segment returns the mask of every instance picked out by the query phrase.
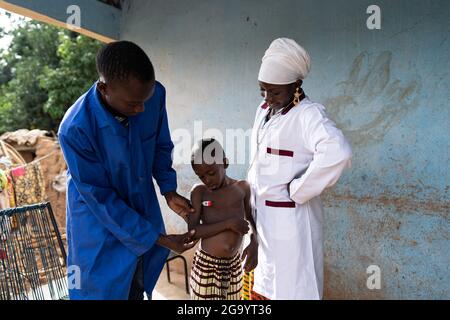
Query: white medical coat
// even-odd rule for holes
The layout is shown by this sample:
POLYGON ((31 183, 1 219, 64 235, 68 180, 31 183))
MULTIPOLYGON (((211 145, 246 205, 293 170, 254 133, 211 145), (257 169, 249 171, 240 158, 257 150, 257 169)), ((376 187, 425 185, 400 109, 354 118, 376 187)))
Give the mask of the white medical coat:
POLYGON ((269 110, 267 104, 263 103, 258 107, 251 138, 251 163, 248 175, 248 179, 252 187, 253 203, 259 243, 258 264, 254 272, 254 291, 270 299, 321 299, 323 290, 323 226, 322 206, 319 196, 324 189, 336 183, 345 167, 349 166, 351 161, 351 147, 341 132, 325 114, 325 109, 321 104, 311 102, 306 96, 298 105, 273 116, 268 122, 263 125, 265 116, 269 110))

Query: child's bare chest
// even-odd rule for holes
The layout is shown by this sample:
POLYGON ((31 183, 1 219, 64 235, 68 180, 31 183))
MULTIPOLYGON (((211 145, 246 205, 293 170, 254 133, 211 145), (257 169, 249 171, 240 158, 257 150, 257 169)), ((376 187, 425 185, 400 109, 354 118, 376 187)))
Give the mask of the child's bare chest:
POLYGON ((213 192, 205 192, 202 197, 202 221, 206 223, 214 223, 229 219, 230 218, 237 217, 244 218, 245 214, 244 202, 245 194, 240 188, 229 187, 224 190, 220 190, 213 192))

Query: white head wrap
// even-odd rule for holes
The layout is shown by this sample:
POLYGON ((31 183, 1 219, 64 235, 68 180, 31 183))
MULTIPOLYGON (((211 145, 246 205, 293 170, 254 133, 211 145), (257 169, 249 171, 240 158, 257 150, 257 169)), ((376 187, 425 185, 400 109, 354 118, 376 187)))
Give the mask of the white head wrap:
POLYGON ((279 38, 274 40, 266 51, 262 61, 258 77, 259 81, 271 84, 281 85, 293 83, 300 79, 305 79, 310 71, 310 57, 306 50, 298 44, 294 40, 286 38, 279 38))

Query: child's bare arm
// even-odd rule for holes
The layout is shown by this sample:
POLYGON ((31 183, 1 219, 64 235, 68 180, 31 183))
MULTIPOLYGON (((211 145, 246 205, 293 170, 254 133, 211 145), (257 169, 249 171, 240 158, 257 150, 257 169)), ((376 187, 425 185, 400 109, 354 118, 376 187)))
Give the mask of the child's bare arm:
POLYGON ((251 223, 252 229, 251 240, 249 244, 244 250, 242 254, 242 260, 246 259, 245 260, 244 269, 246 272, 250 272, 252 270, 257 267, 258 261, 258 246, 256 226, 252 213, 252 208, 250 198, 251 200, 251 189, 247 181, 243 181, 242 184, 243 189, 245 192, 244 207, 245 205, 245 215, 246 219, 251 223))
POLYGON ((250 198, 251 200, 251 191, 250 186, 247 181, 242 181, 241 184, 242 187, 245 192, 244 207, 245 205, 245 218, 249 221, 252 228, 252 236, 255 235, 256 237, 256 226, 252 213, 252 208, 250 198))
POLYGON ((195 234, 193 240, 208 238, 226 230, 232 230, 239 233, 244 234, 248 232, 248 224, 245 220, 237 218, 231 218, 227 220, 221 222, 210 224, 201 224, 202 200, 202 194, 206 187, 199 185, 192 190, 191 195, 191 201, 192 205, 195 210, 195 213, 189 215, 188 226, 189 230, 195 229, 195 234))

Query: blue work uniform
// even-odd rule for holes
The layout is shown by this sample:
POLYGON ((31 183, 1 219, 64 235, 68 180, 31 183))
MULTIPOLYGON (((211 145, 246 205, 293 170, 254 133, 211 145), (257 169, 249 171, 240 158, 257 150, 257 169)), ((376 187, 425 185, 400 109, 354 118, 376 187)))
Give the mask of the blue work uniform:
POLYGON ((165 104, 165 87, 156 81, 154 95, 145 102, 145 111, 133 117, 129 117, 127 126, 123 125, 102 105, 96 83, 67 111, 60 126, 58 137, 68 168, 67 193, 67 219, 68 265, 73 273, 79 268, 79 283, 76 273, 69 274, 69 299, 127 299, 139 256, 143 259, 144 285, 146 293, 151 294, 169 253, 167 249, 156 244, 158 237, 166 233, 152 177, 156 180, 162 194, 176 190, 176 173, 172 167, 172 153, 174 145, 171 140, 165 104))

